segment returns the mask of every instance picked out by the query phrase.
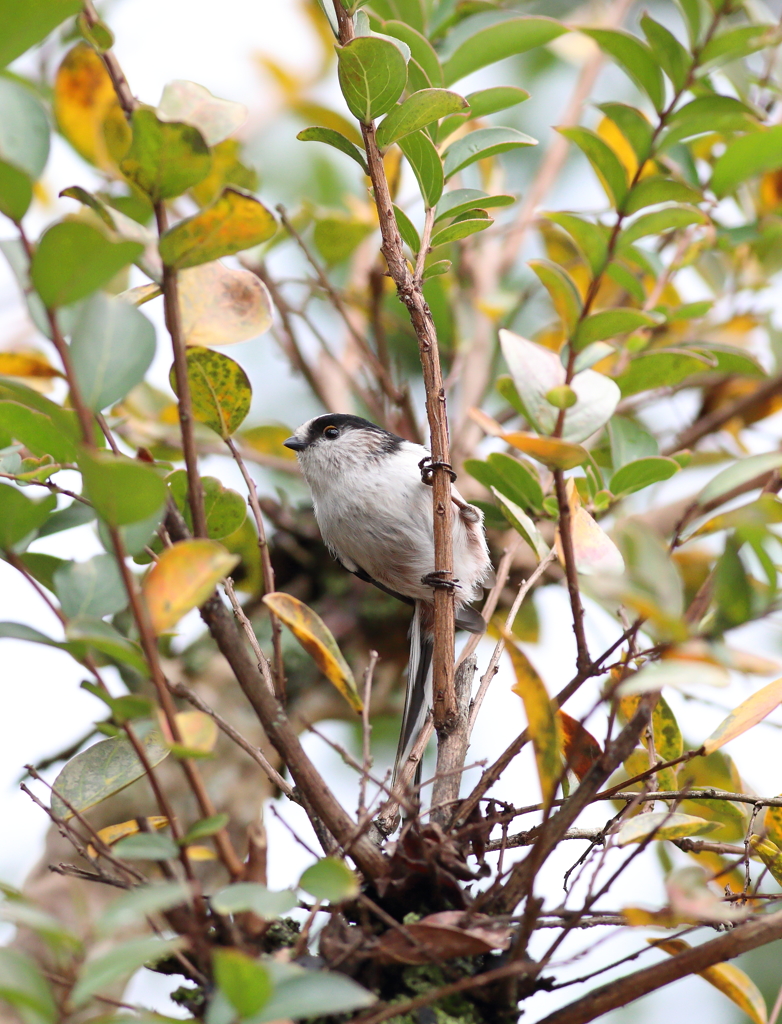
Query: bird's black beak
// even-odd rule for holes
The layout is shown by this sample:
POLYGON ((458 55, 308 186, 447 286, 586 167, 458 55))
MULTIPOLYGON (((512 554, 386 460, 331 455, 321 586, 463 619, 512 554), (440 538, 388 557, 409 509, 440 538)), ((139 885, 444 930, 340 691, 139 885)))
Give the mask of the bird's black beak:
POLYGON ((284 446, 297 452, 304 450, 307 446, 306 442, 298 440, 294 435, 282 442, 284 446))

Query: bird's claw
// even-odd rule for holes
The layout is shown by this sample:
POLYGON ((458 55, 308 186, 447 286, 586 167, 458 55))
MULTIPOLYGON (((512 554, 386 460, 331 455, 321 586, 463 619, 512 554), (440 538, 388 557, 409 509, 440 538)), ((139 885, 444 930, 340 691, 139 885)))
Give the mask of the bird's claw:
POLYGON ((422 585, 430 587, 434 589, 442 589, 452 591, 458 590, 460 586, 459 579, 451 578, 448 570, 437 570, 422 576, 421 581, 422 585))
POLYGON ((422 482, 428 486, 432 486, 434 471, 439 468, 445 469, 450 476, 452 483, 456 481, 457 475, 450 464, 446 462, 434 461, 430 456, 426 456, 418 464, 420 469, 422 482))

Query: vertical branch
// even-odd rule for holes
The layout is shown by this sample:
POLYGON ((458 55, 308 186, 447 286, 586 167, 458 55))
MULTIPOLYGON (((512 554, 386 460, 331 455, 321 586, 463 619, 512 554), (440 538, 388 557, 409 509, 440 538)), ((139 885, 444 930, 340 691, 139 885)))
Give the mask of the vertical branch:
POLYGON ((464 764, 469 744, 469 709, 472 684, 477 665, 477 657, 472 655, 461 663, 455 673, 454 686, 457 710, 457 718, 452 731, 441 739, 438 745, 436 771, 431 801, 432 809, 432 820, 444 826, 452 815, 453 806, 458 800, 462 776, 461 770, 464 764))
MULTIPOLYGON (((426 394, 426 408, 431 440, 434 528, 435 572, 446 585, 453 577, 452 514, 449 442, 445 397, 435 325, 419 281, 411 273, 403 252, 402 243, 393 210, 393 204, 382 158, 376 142, 374 124, 361 124, 361 128, 382 236, 381 248, 400 299, 407 307, 418 342, 426 394)), ((441 738, 452 730, 458 715, 454 685, 454 599, 452 589, 437 587, 434 596, 434 653, 433 657, 434 723, 441 738)), ((338 0, 333 3, 338 20, 340 44, 345 45, 354 38, 352 18, 338 0)))
MULTIPOLYGON (((202 488, 198 471, 198 462, 194 431, 192 403, 187 370, 186 347, 183 339, 178 294, 177 272, 164 264, 162 286, 166 327, 171 338, 174 364, 174 370, 178 399, 178 408, 184 459, 187 471, 188 489, 188 499, 192 517, 194 536, 207 538, 207 531, 202 488)), ((163 235, 168 226, 167 213, 164 201, 160 200, 155 205, 155 213, 159 237, 163 235)))

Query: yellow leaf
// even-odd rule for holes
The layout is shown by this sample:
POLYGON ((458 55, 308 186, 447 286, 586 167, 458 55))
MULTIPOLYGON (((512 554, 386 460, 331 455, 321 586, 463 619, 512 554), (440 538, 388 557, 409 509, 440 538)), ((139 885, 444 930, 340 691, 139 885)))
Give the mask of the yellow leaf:
POLYGON ((721 827, 719 823, 706 820, 702 818, 676 812, 661 811, 643 813, 623 823, 617 834, 617 842, 620 847, 636 842, 640 842, 650 836, 655 840, 665 840, 707 834, 721 827))
POLYGON ((752 834, 749 840, 749 844, 758 855, 777 882, 782 882, 782 850, 773 842, 756 834, 752 834))
POLYGON ((113 126, 125 120, 120 107, 110 78, 101 59, 92 47, 84 43, 78 43, 64 58, 57 72, 54 87, 53 109, 60 131, 77 152, 89 162, 105 171, 111 171, 115 166, 108 149, 104 129, 108 121, 113 126))
POLYGON ((188 856, 191 861, 211 861, 216 859, 216 853, 211 849, 202 845, 192 845, 187 847, 188 856))
POLYGON ((332 634, 317 614, 296 598, 281 592, 264 595, 263 601, 271 611, 289 627, 300 644, 311 656, 321 671, 344 697, 355 711, 361 713, 363 706, 351 669, 345 660, 332 634))
MULTIPOLYGON (((186 353, 188 377, 190 386, 194 417, 226 439, 236 431, 248 414, 252 397, 252 389, 246 373, 237 362, 224 354, 200 347, 191 347, 186 353)), ((175 371, 173 365, 169 377, 173 391, 177 392, 175 371)))
POLYGON ((729 741, 740 735, 761 721, 782 702, 782 677, 762 688, 732 711, 704 743, 704 752, 709 755, 729 741))
POLYGON ((777 846, 782 847, 782 807, 767 807, 764 817, 764 828, 769 837, 777 846))
POLYGON ((515 643, 511 633, 502 631, 516 676, 516 683, 511 689, 522 698, 535 754, 543 800, 548 805, 554 798, 562 773, 561 744, 557 720, 553 706, 542 679, 523 651, 515 643))
POLYGON ((284 447, 282 443, 292 432, 288 427, 275 425, 261 425, 242 432, 240 436, 242 442, 261 454, 296 461, 296 452, 284 447))
MULTIPOLYGON (((638 160, 632 147, 618 127, 610 118, 604 117, 597 126, 596 132, 614 152, 627 171, 630 179, 633 179, 638 168, 638 160)), ((655 173, 654 163, 646 160, 639 178, 644 178, 655 173)))
MULTIPOLYGON (((767 1008, 762 995, 755 984, 743 971, 731 964, 721 963, 704 969, 698 974, 719 990, 738 1006, 756 1024, 767 1024, 767 1008)), ((646 940, 670 954, 675 955, 693 947, 681 939, 671 939, 667 940, 646 940)))
POLYGON ((34 352, 18 352, 2 351, 0 355, 0 376, 7 376, 25 378, 49 378, 62 376, 59 370, 52 366, 44 356, 34 352))
POLYGON ((627 924, 633 927, 650 927, 671 928, 675 927, 680 923, 680 919, 667 908, 656 911, 651 911, 640 907, 630 906, 622 909, 621 913, 627 924))
POLYGON ((181 742, 175 740, 166 718, 162 711, 158 712, 159 725, 167 746, 179 757, 202 757, 210 755, 218 739, 219 731, 217 724, 210 716, 200 711, 194 710, 176 713, 175 719, 181 742))
POLYGON ((581 445, 551 437, 544 437, 524 432, 516 431, 502 434, 503 439, 509 444, 552 469, 568 470, 582 464, 588 459, 588 453, 581 445))
POLYGON ((182 330, 186 344, 193 346, 217 346, 233 344, 249 340, 269 330, 272 322, 271 300, 265 285, 256 275, 248 271, 226 267, 219 260, 181 271, 178 276, 182 330))
MULTIPOLYGON (((571 518, 571 533, 577 572, 582 575, 591 575, 604 574, 618 576, 623 575, 625 567, 623 558, 617 547, 594 519, 583 507, 578 507, 571 518)), ((564 555, 562 549, 559 528, 555 535, 555 546, 559 560, 564 565, 564 555)))
POLYGON ((164 550, 159 559, 145 578, 142 587, 149 615, 154 631, 159 634, 171 629, 187 612, 203 603, 210 595, 218 581, 227 575, 239 560, 238 556, 230 554, 219 542, 205 539, 193 539, 180 542, 164 550))
MULTIPOLYGON (((673 760, 681 755, 683 751, 683 739, 675 717, 670 707, 664 698, 660 695, 652 713, 652 728, 655 751, 663 761, 673 760)), ((619 699, 618 708, 620 715, 625 722, 629 721, 634 715, 638 708, 641 698, 639 694, 623 696, 619 699)))
MULTIPOLYGON (((97 834, 106 845, 110 846, 122 839, 138 833, 140 829, 136 818, 131 820, 105 827, 97 831, 97 834)), ((168 826, 168 818, 164 816, 150 816, 145 819, 149 827, 155 830, 160 830, 168 826)), ((90 844, 87 848, 88 854, 92 857, 98 857, 96 849, 90 844)))

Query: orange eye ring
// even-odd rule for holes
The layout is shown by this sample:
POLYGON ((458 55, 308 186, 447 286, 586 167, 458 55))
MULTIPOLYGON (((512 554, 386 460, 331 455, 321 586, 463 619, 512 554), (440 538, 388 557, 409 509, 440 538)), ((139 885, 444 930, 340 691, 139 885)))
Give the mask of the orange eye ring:
POLYGON ((331 440, 336 439, 339 435, 339 429, 333 425, 328 425, 323 430, 323 436, 331 440))

